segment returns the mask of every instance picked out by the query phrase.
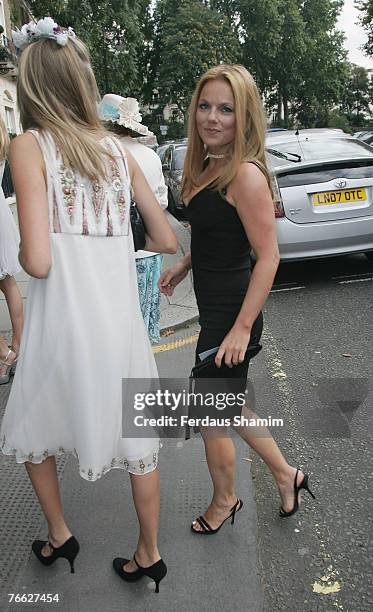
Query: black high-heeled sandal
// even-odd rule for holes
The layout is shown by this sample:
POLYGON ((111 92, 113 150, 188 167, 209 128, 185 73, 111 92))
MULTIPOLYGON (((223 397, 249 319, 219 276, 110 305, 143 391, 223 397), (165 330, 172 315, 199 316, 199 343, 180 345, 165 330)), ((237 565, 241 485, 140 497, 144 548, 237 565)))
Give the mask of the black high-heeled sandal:
POLYGON ((35 540, 32 545, 32 550, 38 559, 43 565, 48 566, 52 565, 56 560, 58 558, 64 558, 68 560, 70 564, 71 573, 75 573, 74 566, 74 561, 79 551, 80 547, 78 542, 74 536, 71 536, 61 547, 54 547, 49 541, 35 540), (41 551, 46 544, 48 544, 52 551, 51 555, 43 556, 41 551))
POLYGON ((140 566, 136 559, 135 554, 133 559, 136 564, 138 569, 133 572, 128 572, 123 569, 123 566, 129 563, 130 559, 120 558, 115 558, 113 561, 113 567, 117 574, 126 582, 134 582, 145 576, 147 576, 154 580, 156 587, 154 592, 159 593, 159 583, 167 575, 167 567, 163 560, 161 559, 152 565, 146 568, 140 566))
POLYGON ((299 506, 299 502, 298 498, 300 490, 304 489, 311 495, 314 500, 315 496, 309 488, 308 483, 309 478, 308 474, 304 474, 304 476, 300 484, 297 486, 297 478, 299 469, 297 469, 294 480, 294 504, 293 509, 287 512, 281 507, 279 511, 279 516, 282 518, 288 517, 294 514, 298 510, 299 506))
POLYGON ((191 530, 195 533, 201 535, 211 535, 217 533, 226 521, 231 518, 231 523, 233 526, 234 522, 236 513, 242 509, 243 503, 241 499, 237 498, 235 505, 231 508, 230 513, 222 522, 217 528, 213 529, 202 515, 198 517, 195 521, 201 526, 202 530, 198 530, 193 527, 194 523, 193 522, 191 526, 191 530))

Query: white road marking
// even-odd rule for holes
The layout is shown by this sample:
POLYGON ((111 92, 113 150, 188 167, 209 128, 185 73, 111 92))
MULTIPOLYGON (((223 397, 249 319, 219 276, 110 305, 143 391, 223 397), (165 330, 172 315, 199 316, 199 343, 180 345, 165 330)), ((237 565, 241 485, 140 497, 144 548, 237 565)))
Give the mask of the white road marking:
MULTIPOLYGON (((263 332, 263 348, 270 372, 276 381, 276 385, 283 402, 284 413, 288 422, 291 433, 291 437, 301 446, 307 446, 304 438, 299 431, 294 416, 296 412, 296 404, 294 395, 289 381, 280 357, 280 353, 274 337, 265 324, 263 332)), ((330 576, 339 575, 338 571, 333 569, 334 561, 330 552, 326 548, 325 541, 327 541, 327 536, 317 522, 313 526, 313 531, 319 541, 320 553, 322 553, 324 563, 328 563, 328 581, 330 576)), ((343 609, 336 595, 334 602, 335 607, 339 609, 343 609)), ((333 586, 332 593, 337 593, 341 589, 333 586)), ((296 443, 295 448, 298 448, 296 443)))
POLYGON ((332 280, 345 279, 360 278, 366 276, 371 276, 372 273, 370 272, 366 272, 368 273, 363 273, 348 275, 341 275, 336 277, 332 277, 331 276, 332 280))
POLYGON ((272 289, 270 292, 270 293, 279 292, 289 291, 305 289, 307 287, 303 286, 298 286, 296 287, 290 287, 278 289, 272 289))
POLYGON ((371 281, 373 280, 373 276, 369 278, 351 279, 352 280, 339 281, 338 285, 339 284, 348 284, 362 282, 366 282, 371 281))

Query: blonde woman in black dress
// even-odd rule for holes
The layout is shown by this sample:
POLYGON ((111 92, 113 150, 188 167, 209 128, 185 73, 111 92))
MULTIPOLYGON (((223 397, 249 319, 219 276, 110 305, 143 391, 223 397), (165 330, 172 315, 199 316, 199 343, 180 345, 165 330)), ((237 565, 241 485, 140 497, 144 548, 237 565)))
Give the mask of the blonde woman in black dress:
MULTIPOLYGON (((191 253, 182 258, 176 265, 163 273, 160 280, 161 292, 171 296, 175 287, 192 268, 200 319, 201 329, 196 351, 197 359, 200 352, 220 346, 214 362, 221 369, 221 376, 247 379, 248 363, 245 353, 250 342, 259 341, 262 330, 262 309, 272 286, 279 263, 274 211, 269 176, 265 161, 264 148, 266 125, 260 97, 253 78, 244 67, 236 65, 219 65, 204 74, 198 84, 192 100, 189 117, 188 150, 185 162, 182 194, 191 228, 191 253), (256 254, 256 265, 251 273, 250 254, 251 247, 256 254)), ((206 512, 193 522, 191 531, 203 535, 215 533, 229 517, 232 521, 243 503, 235 495, 235 448, 229 436, 209 435, 210 431, 202 428, 208 466, 213 483, 213 498, 206 512)), ((269 432, 263 427, 244 427, 239 430, 240 435, 263 459, 271 471, 277 484, 281 500, 280 517, 290 516, 298 509, 299 491, 308 488, 308 476, 287 463, 269 432)))

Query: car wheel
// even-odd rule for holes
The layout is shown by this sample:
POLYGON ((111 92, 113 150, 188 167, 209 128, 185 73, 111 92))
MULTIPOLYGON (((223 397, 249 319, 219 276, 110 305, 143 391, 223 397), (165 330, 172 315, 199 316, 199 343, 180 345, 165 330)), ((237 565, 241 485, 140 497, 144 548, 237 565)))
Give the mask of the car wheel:
POLYGON ((370 252, 365 252, 365 256, 367 257, 368 261, 373 262, 373 251, 368 251, 370 252))

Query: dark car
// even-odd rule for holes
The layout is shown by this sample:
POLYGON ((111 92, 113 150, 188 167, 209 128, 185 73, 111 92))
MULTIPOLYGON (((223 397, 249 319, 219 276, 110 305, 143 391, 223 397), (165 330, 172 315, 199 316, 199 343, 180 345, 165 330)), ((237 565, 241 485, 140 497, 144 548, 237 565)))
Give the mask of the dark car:
POLYGON ((187 147, 185 143, 173 144, 169 146, 164 155, 162 164, 165 181, 168 188, 168 211, 177 218, 182 218, 184 213, 181 199, 180 190, 187 147))

